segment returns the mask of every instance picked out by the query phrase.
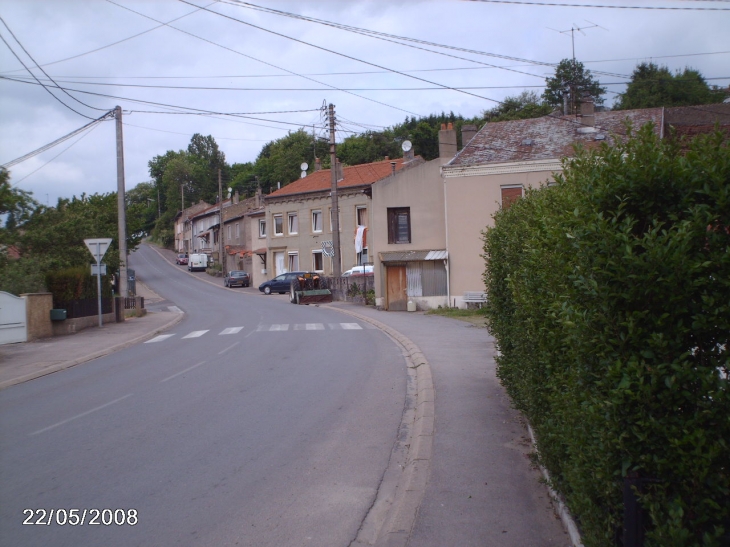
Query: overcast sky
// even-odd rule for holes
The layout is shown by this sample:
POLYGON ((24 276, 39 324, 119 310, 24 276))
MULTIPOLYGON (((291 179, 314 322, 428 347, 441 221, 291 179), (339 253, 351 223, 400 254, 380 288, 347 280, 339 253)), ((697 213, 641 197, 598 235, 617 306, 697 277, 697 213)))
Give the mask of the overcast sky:
MULTIPOLYGON (((575 33, 575 54, 609 90, 618 92, 638 62, 653 61, 673 69, 696 67, 712 84, 727 87, 730 82, 730 1, 557 0, 571 7, 539 5, 550 0, 526 0, 521 3, 448 0, 320 0, 243 2, 202 0, 0 0, 0 34, 8 45, 0 42, 0 164, 4 164, 78 129, 118 105, 123 109, 126 188, 149 180, 148 160, 169 150, 185 149, 194 133, 214 136, 229 163, 253 161, 264 144, 300 127, 324 135, 324 119, 318 110, 326 103, 336 104, 339 140, 352 133, 401 123, 406 116, 452 111, 470 118, 527 88, 541 93, 545 77, 554 73, 550 65, 572 56, 571 32, 570 28, 584 28, 575 33), (413 42, 382 36, 385 40, 309 21, 256 10, 256 6, 400 37, 406 37, 472 52, 413 42), (672 10, 578 7, 582 4, 684 8, 672 10), (256 118, 183 114, 198 113, 244 114, 256 118), (57 89, 35 65, 36 61, 67 94, 57 89), (37 84, 15 55, 19 58, 48 89, 37 84)), ((32 193, 39 203, 54 205, 59 197, 116 191, 115 121, 109 120, 11 168, 11 183, 32 193)), ((611 105, 616 93, 608 93, 606 104, 611 105)))

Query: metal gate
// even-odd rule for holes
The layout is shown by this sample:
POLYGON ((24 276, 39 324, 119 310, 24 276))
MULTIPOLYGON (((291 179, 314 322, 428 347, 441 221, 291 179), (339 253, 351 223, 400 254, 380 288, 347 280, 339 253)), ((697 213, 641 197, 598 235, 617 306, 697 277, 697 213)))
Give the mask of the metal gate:
POLYGON ((0 345, 27 341, 27 337, 26 300, 6 292, 0 291, 0 345))

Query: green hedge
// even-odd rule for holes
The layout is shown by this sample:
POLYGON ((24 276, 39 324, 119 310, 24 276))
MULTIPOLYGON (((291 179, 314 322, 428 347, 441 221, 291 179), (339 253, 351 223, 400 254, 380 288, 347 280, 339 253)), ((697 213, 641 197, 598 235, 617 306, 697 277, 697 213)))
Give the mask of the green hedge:
MULTIPOLYGON (((90 276, 90 266, 80 266, 65 269, 54 272, 49 272, 46 276, 46 287, 53 295, 54 306, 59 302, 68 302, 73 300, 86 299, 93 299, 97 298, 97 283, 96 276, 90 276)), ((102 297, 109 298, 113 296, 111 282, 111 276, 108 275, 101 278, 102 284, 102 297)))
POLYGON ((730 152, 720 133, 695 139, 685 154, 676 139, 659 140, 647 126, 622 145, 591 152, 579 151, 556 179, 557 185, 528 191, 525 198, 495 216, 495 226, 484 231, 488 322, 499 346, 498 374, 517 408, 528 417, 536 433, 539 456, 578 521, 586 546, 607 546, 621 544, 623 478, 630 474, 649 479, 640 497, 649 522, 646 546, 725 545, 730 529, 730 394, 728 385, 730 322, 730 152))

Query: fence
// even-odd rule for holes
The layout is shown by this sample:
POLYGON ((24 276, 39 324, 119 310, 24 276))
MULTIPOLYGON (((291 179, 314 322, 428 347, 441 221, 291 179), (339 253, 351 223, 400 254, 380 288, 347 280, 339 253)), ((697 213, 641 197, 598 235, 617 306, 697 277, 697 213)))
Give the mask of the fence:
POLYGON ((132 296, 124 299, 124 310, 132 310, 137 308, 137 301, 139 300, 140 304, 139 305, 140 309, 144 309, 144 297, 138 297, 132 296))
POLYGON ((330 277, 325 278, 327 288, 332 292, 333 300, 340 301, 347 301, 364 305, 374 305, 375 295, 373 275, 364 275, 366 276, 330 277))
MULTIPOLYGON (((64 302, 59 301, 54 303, 54 309, 65 309, 67 312, 66 319, 72 319, 97 315, 99 313, 98 306, 98 301, 95 297, 91 299, 81 299, 64 302)), ((102 314, 107 314, 113 312, 112 298, 102 298, 102 314)))

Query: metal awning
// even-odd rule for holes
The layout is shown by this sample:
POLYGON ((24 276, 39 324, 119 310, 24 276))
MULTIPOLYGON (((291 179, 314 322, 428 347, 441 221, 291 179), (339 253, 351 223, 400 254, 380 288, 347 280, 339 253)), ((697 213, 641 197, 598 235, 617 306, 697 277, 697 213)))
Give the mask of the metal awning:
POLYGON ((381 261, 385 263, 392 262, 427 261, 434 260, 445 260, 448 258, 448 254, 446 250, 431 250, 429 251, 401 251, 385 252, 379 253, 381 261))

